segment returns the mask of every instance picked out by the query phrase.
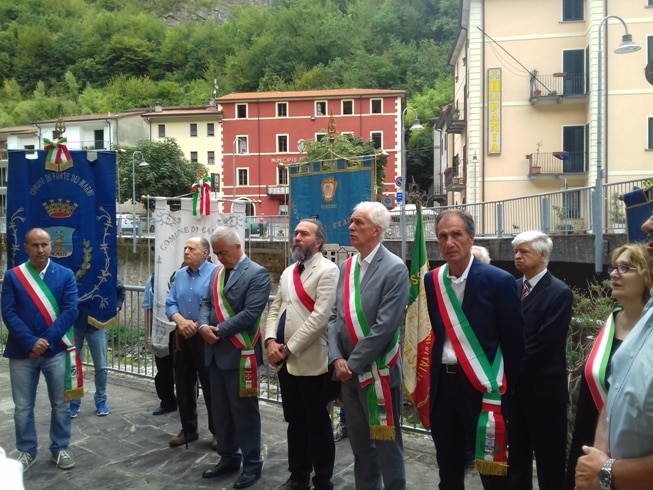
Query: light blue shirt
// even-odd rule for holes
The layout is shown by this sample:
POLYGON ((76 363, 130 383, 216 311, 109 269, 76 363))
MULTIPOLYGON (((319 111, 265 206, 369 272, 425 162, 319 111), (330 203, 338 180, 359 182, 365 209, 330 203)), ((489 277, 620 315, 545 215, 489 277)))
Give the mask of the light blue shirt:
POLYGON ((152 310, 154 306, 154 274, 151 274, 147 282, 144 290, 142 304, 142 308, 146 310, 152 310))
POLYGON ((166 300, 166 314, 169 320, 175 312, 181 314, 184 318, 196 321, 199 319, 199 313, 202 300, 209 290, 209 285, 212 272, 218 267, 206 260, 197 271, 193 272, 186 266, 177 271, 174 282, 166 300))
POLYGON ((653 309, 647 308, 642 317, 613 356, 607 405, 608 447, 612 458, 633 458, 653 454, 653 309))

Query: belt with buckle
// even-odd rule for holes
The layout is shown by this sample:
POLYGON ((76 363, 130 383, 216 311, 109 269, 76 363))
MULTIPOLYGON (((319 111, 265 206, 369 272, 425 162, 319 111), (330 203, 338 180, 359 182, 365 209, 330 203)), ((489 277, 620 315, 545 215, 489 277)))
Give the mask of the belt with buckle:
POLYGON ((453 375, 457 374, 458 368, 458 364, 442 364, 442 371, 447 374, 453 374, 453 375))

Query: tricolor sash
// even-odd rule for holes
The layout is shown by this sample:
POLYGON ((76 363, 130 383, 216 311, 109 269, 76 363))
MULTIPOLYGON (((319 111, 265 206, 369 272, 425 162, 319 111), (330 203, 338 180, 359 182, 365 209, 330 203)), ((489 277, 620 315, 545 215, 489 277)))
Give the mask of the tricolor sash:
POLYGON ((192 208, 192 215, 197 217, 198 209, 198 201, 199 203, 199 215, 210 215, 210 201, 211 177, 206 176, 197 180, 191 185, 191 191, 193 195, 192 208))
MULTIPOLYGON (((293 304, 301 304, 309 314, 313 312, 315 305, 315 300, 307 293, 301 280, 299 268, 299 262, 293 268, 292 273, 289 278, 290 283, 289 288, 290 299, 293 304)), ((307 314, 304 318, 308 316, 307 314)))
MULTIPOLYGON (((394 336, 386 352, 376 360, 369 370, 358 376, 359 384, 366 394, 370 428, 370 438, 374 440, 395 440, 395 426, 390 385, 390 368, 395 365, 399 356, 399 328, 397 328, 394 336)), ((370 333, 370 328, 364 315, 361 302, 359 253, 346 261, 344 284, 344 313, 345 323, 354 346, 370 333)))
POLYGON ((46 170, 52 170, 58 172, 60 172, 72 167, 72 157, 66 145, 67 139, 66 137, 60 137, 53 141, 46 138, 44 138, 45 145, 44 148, 47 152, 45 164, 46 170))
MULTIPOLYGON (((46 284, 31 263, 28 261, 14 268, 17 278, 35 304, 37 311, 43 316, 49 328, 55 322, 60 312, 57 302, 46 284)), ((72 326, 61 339, 66 348, 66 361, 64 387, 64 396, 66 401, 78 399, 83 396, 83 380, 81 360, 76 351, 73 336, 73 330, 72 326)))
MULTIPOLYGON (((254 326, 255 330, 254 337, 250 336, 247 331, 243 331, 231 336, 230 340, 235 347, 241 350, 240 369, 240 388, 239 393, 240 397, 254 397, 258 395, 258 366, 254 347, 258 341, 260 336, 260 316, 254 326)), ((235 315, 224 294, 225 268, 223 265, 218 270, 213 285, 213 298, 217 316, 220 324, 235 315)))
POLYGON ((466 317, 451 285, 451 280, 447 277, 448 265, 446 264, 436 269, 433 275, 436 297, 446 332, 451 342, 459 363, 468 379, 475 389, 483 394, 481 409, 477 426, 475 449, 476 467, 480 474, 506 476, 508 470, 506 444, 507 444, 505 423, 501 410, 501 397, 506 391, 506 382, 504 374, 503 356, 499 345, 492 365, 490 363, 466 317))
POLYGON ((591 350, 586 363, 584 373, 591 394, 597 409, 600 413, 607 398, 608 390, 605 377, 614 338, 616 328, 614 319, 616 312, 622 308, 616 308, 609 316, 597 336, 591 350))

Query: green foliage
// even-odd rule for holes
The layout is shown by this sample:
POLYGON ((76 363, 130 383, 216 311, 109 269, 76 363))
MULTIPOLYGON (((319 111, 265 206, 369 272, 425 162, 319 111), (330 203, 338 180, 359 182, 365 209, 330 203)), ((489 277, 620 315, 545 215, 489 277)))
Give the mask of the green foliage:
POLYGON ((188 162, 185 158, 183 152, 174 139, 166 138, 163 142, 156 142, 142 141, 134 148, 124 148, 125 152, 118 155, 118 176, 119 202, 125 202, 132 199, 132 176, 134 176, 136 192, 136 201, 142 202, 141 195, 173 197, 188 194, 193 183, 197 177, 202 165, 188 162), (149 166, 143 167, 137 166, 141 162, 139 154, 133 161, 135 151, 140 151, 149 166))
MULTIPOLYGON (((220 95, 235 92, 329 89, 357 87, 405 90, 423 122, 438 115, 440 106, 452 98, 451 68, 447 66, 451 45, 457 33, 458 0, 279 0, 251 6, 249 0, 40 0, 0 0, 0 127, 20 125, 64 115, 113 112, 140 107, 152 107, 156 101, 166 105, 206 104, 216 79, 220 95), (165 25, 169 14, 183 19, 182 13, 209 12, 219 6, 229 11, 225 22, 211 20, 165 25)), ((409 169, 419 181, 432 173, 426 153, 409 153, 409 169)), ((419 148, 428 143, 425 135, 411 136, 410 149, 419 148)))

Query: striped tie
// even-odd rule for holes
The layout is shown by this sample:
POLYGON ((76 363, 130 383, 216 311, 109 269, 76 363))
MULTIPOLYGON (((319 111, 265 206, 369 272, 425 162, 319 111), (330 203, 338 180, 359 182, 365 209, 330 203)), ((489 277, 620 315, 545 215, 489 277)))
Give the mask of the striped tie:
POLYGON ((522 303, 525 302, 525 301, 531 290, 531 285, 529 281, 525 279, 523 286, 523 288, 521 298, 522 303))

